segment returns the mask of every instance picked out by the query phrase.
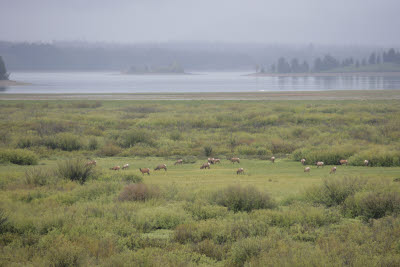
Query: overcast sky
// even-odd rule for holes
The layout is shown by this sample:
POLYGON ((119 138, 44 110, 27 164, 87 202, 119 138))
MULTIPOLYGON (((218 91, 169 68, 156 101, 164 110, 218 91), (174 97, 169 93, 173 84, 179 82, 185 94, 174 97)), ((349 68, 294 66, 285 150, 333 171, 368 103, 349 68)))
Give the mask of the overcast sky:
POLYGON ((66 41, 99 41, 129 43, 146 42, 191 41, 223 42, 292 43, 351 44, 358 45, 362 44, 395 45, 400 44, 400 0, 196 0, 31 0, 0 0, 0 40, 19 41, 38 41, 49 42, 53 40, 66 41))

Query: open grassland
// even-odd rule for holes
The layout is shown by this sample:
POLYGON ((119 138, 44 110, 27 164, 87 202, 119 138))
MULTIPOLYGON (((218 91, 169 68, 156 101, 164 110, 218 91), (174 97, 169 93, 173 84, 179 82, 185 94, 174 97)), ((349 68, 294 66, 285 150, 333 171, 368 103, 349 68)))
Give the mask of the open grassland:
POLYGON ((400 102, 396 100, 382 101, 119 101, 1 101, 0 109, 0 265, 67 266, 258 266, 400 266, 400 102), (203 171, 199 168, 210 157, 221 158, 221 163, 203 171), (129 169, 114 171, 109 168, 129 164, 129 169), (153 171, 158 164, 166 164, 168 170, 153 171), (138 168, 150 168, 150 175, 142 175, 138 168), (233 164, 227 158, 240 156, 240 163, 233 164), (318 160, 324 161, 327 166, 318 168, 313 163, 318 160), (337 165, 340 159, 349 159, 349 166, 337 165), (183 158, 183 165, 173 165, 178 158, 183 158), (328 173, 334 165, 338 167, 335 174, 328 173), (239 167, 244 168, 244 174, 235 174, 239 167), (85 164, 90 160, 96 160, 96 166, 85 164), (306 166, 311 166, 310 174, 303 171, 306 166), (300 163, 300 158, 307 158, 305 166, 300 163), (269 160, 272 155, 276 157, 275 164, 269 160), (369 166, 363 166, 365 159, 369 160, 369 166))

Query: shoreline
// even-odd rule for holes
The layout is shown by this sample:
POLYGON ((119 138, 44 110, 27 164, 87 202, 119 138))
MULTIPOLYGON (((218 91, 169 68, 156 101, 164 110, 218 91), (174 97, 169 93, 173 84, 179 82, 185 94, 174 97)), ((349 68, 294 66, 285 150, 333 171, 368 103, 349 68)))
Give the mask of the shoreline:
POLYGON ((31 85, 33 84, 22 82, 10 80, 0 80, 0 87, 16 86, 20 86, 31 85))
POLYGON ((375 77, 384 76, 391 76, 400 77, 400 72, 324 72, 320 73, 256 73, 246 74, 243 76, 262 77, 345 77, 358 76, 356 77, 369 76, 375 77))
POLYGON ((11 94, 4 93, 0 94, 0 100, 88 100, 163 100, 206 100, 218 100, 222 101, 227 100, 249 100, 253 101, 280 100, 400 100, 400 87, 399 90, 356 90, 314 91, 300 91, 250 92, 218 92, 196 93, 135 93, 127 94, 123 93, 109 94, 103 94, 99 93, 95 94, 11 94))

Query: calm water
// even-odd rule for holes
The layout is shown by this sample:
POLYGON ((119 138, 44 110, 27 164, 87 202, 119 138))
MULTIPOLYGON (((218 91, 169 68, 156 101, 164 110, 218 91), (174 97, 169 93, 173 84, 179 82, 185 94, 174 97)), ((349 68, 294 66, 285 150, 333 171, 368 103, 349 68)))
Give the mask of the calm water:
POLYGON ((400 77, 386 76, 372 77, 257 77, 243 76, 246 72, 220 72, 198 73, 198 75, 123 75, 118 73, 104 72, 13 72, 10 79, 35 84, 30 86, 16 86, 5 88, 0 88, 0 93, 121 93, 166 92, 234 92, 269 91, 307 91, 330 90, 369 90, 400 89, 400 77))

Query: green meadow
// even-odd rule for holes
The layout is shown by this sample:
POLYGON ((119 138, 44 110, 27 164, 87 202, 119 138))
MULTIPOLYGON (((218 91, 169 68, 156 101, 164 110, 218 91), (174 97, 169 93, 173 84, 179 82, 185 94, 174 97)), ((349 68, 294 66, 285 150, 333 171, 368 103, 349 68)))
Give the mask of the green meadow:
POLYGON ((0 101, 0 266, 304 266, 400 266, 400 100, 245 101, 104 101, 55 100, 49 101, 0 101), (221 158, 221 163, 204 170, 199 168, 210 157, 221 158), (129 163, 129 169, 114 171, 109 169, 129 163), (153 171, 158 164, 167 164, 167 170, 153 171), (150 168, 150 175, 142 175, 138 168, 150 168), (240 157, 240 164, 230 162, 230 157, 240 157), (348 166, 338 165, 341 159, 348 159, 348 166), (326 166, 317 168, 315 161, 323 161, 326 166), (183 159, 183 165, 174 165, 177 159, 183 159), (244 168, 244 174, 235 174, 238 168, 244 168), (336 173, 330 174, 332 166, 338 167, 336 173), (300 162, 301 158, 307 159, 304 167, 300 162), (303 171, 306 166, 312 168, 309 173, 303 171), (96 166, 86 163, 96 159, 96 166), (276 158, 275 163, 270 162, 271 155, 276 158), (364 167, 364 159, 370 162, 364 167))

